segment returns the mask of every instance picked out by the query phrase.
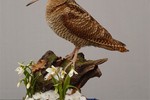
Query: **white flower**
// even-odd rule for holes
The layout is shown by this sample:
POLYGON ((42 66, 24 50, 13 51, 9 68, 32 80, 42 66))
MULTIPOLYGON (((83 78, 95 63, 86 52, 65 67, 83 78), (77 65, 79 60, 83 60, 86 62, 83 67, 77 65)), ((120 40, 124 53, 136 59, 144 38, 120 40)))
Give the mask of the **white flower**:
POLYGON ((30 67, 31 67, 31 65, 35 64, 33 63, 35 62, 31 60, 29 64, 26 65, 30 67))
POLYGON ((25 100, 28 100, 28 97, 30 96, 26 95, 25 100))
POLYGON ((60 76, 63 80, 64 77, 67 73, 63 70, 62 69, 60 76))
POLYGON ((73 69, 75 68, 71 68, 71 69, 68 75, 70 76, 68 77, 72 77, 74 73, 75 74, 79 74, 73 69))
POLYGON ((48 72, 46 76, 45 75, 45 80, 48 80, 51 75, 55 75, 58 69, 52 65, 51 68, 47 68, 46 71, 48 72))
POLYGON ((28 84, 26 86, 27 89, 31 88, 30 87, 30 82, 28 82, 28 84))
POLYGON ((52 74, 52 75, 56 73, 57 69, 57 68, 52 65, 51 68, 47 68, 46 70, 47 72, 52 74))
POLYGON ((67 74, 62 68, 61 66, 59 69, 58 76, 63 79, 66 74, 67 74))
POLYGON ((18 62, 18 65, 21 66, 26 66, 23 64, 18 62))
POLYGON ((58 71, 56 72, 57 73, 52 76, 57 80, 59 80, 59 78, 63 79, 65 75, 66 74, 67 74, 62 68, 63 67, 58 68, 58 71))
POLYGON ((21 82, 18 82, 17 85, 17 87, 20 87, 21 82))
POLYGON ((31 75, 29 78, 29 82, 31 82, 31 75))
POLYGON ((18 67, 14 70, 18 72, 18 75, 22 75, 24 71, 25 70, 21 67, 18 67))
POLYGON ((27 89, 29 89, 31 85, 31 75, 28 80, 28 84, 26 86, 27 89))

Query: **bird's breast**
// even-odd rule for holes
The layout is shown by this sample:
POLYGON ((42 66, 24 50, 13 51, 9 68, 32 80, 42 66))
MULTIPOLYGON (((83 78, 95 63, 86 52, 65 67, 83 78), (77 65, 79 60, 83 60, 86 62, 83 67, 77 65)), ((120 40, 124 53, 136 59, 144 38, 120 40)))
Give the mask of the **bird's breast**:
POLYGON ((59 36, 73 43, 74 45, 82 47, 88 45, 88 42, 85 40, 78 37, 70 32, 68 28, 65 27, 61 18, 61 17, 66 9, 64 8, 62 9, 56 9, 55 11, 51 12, 50 13, 47 9, 46 16, 46 20, 49 26, 49 28, 50 26, 52 30, 59 36))

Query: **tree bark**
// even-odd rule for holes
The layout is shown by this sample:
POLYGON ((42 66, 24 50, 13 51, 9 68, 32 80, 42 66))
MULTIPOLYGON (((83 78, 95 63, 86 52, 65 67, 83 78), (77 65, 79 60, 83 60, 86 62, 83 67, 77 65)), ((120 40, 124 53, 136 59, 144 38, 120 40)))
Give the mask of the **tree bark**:
MULTIPOLYGON (((54 89, 53 85, 51 81, 51 80, 46 81, 45 82, 44 77, 47 73, 45 70, 49 67, 53 65, 56 67, 65 67, 70 61, 64 58, 56 56, 53 51, 50 51, 50 50, 46 52, 32 68, 33 73, 36 75, 40 73, 42 74, 37 80, 35 89, 37 93, 38 92, 42 90, 42 92, 43 92, 54 89)), ((100 77, 102 74, 98 66, 98 65, 102 64, 108 60, 107 58, 95 60, 86 60, 83 53, 79 53, 77 59, 75 66, 75 70, 79 73, 77 75, 73 75, 73 77, 71 79, 71 84, 79 89, 80 89, 85 85, 88 80, 94 77, 100 77)))

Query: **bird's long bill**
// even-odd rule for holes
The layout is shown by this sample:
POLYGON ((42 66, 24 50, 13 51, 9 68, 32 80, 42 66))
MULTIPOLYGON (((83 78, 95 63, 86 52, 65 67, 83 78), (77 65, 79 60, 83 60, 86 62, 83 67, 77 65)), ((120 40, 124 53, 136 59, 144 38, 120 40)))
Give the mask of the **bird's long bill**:
POLYGON ((26 5, 27 6, 28 6, 38 1, 39 0, 32 0, 31 2, 26 5))

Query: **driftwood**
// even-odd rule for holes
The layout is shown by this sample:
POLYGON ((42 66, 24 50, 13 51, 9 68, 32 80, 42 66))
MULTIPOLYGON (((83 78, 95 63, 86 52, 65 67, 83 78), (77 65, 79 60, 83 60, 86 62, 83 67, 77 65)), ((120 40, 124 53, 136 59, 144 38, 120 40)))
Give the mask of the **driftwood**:
MULTIPOLYGON (((42 74, 37 80, 35 88, 36 92, 40 91, 44 92, 49 90, 54 89, 53 85, 51 81, 52 80, 45 81, 44 78, 44 76, 48 73, 45 71, 49 66, 54 65, 56 67, 65 67, 70 61, 61 57, 57 57, 52 51, 47 51, 41 58, 32 68, 32 70, 35 75, 40 73, 42 74)), ((98 65, 99 65, 107 61, 107 58, 103 59, 95 60, 86 60, 83 53, 79 53, 78 56, 75 67, 75 69, 78 73, 78 74, 73 76, 71 79, 71 85, 75 86, 79 89, 82 88, 89 79, 95 77, 100 77, 102 74, 99 68, 98 69, 98 65)))

